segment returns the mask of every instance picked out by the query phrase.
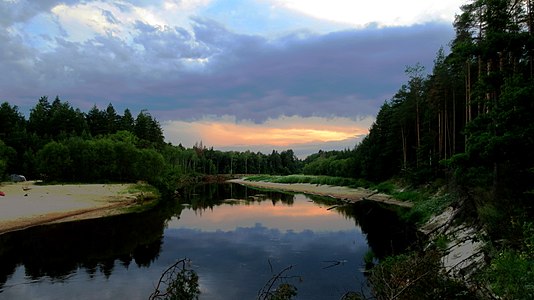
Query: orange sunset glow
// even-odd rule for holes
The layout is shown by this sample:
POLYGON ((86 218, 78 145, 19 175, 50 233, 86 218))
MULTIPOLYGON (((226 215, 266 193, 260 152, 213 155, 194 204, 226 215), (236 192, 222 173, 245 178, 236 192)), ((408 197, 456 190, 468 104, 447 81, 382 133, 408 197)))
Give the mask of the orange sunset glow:
POLYGON ((327 207, 308 202, 306 196, 299 194, 295 196, 295 201, 302 201, 298 210, 281 203, 274 205, 268 201, 257 203, 253 202, 248 205, 227 205, 217 206, 216 209, 196 212, 191 210, 184 210, 178 219, 170 221, 168 225, 172 228, 180 227, 185 223, 191 226, 204 230, 233 230, 238 227, 250 227, 255 225, 259 219, 262 219, 262 225, 283 230, 294 230, 299 231, 308 229, 321 231, 330 230, 344 230, 354 228, 354 222, 343 218, 339 218, 338 213, 333 210, 327 210, 327 207))
POLYGON ((282 128, 265 128, 254 126, 231 124, 212 123, 210 124, 200 124, 199 129, 203 137, 215 144, 228 146, 230 141, 233 144, 250 144, 254 145, 263 144, 267 144, 277 146, 287 146, 291 144, 296 144, 308 142, 323 142, 343 140, 354 137, 357 133, 349 128, 341 128, 336 130, 330 129, 282 128))
POLYGON ((248 121, 238 122, 229 117, 217 119, 206 119, 190 122, 175 121, 165 124, 165 131, 168 136, 175 136, 183 141, 190 135, 200 137, 205 145, 222 146, 247 145, 270 145, 280 147, 309 143, 319 143, 349 140, 366 134, 373 119, 369 118, 355 121, 347 118, 298 117, 282 117, 275 120, 270 119, 260 124, 248 121))

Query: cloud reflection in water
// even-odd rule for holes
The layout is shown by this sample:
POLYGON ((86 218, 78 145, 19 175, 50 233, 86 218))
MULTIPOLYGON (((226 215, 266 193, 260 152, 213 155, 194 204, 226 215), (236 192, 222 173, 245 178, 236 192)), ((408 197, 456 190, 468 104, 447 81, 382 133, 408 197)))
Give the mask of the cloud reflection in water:
POLYGON ((296 280, 292 282, 298 289, 299 299, 338 299, 349 290, 359 291, 361 284, 365 281, 360 270, 363 265, 363 256, 368 249, 365 236, 352 220, 342 217, 334 210, 309 202, 305 196, 297 195, 293 206, 265 202, 234 206, 224 205, 200 212, 187 209, 182 212, 180 218, 169 222, 164 241, 166 247, 161 256, 186 257, 192 259, 195 269, 199 274, 203 299, 253 299, 261 287, 272 277, 269 260, 275 273, 290 265, 295 266, 288 275, 301 276, 302 282, 296 280), (324 269, 332 264, 328 261, 344 261, 334 267, 324 269))

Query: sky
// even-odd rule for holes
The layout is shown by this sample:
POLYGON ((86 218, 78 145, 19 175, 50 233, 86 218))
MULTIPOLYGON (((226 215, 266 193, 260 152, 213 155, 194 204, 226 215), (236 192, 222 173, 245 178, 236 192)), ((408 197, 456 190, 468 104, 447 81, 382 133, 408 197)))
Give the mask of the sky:
POLYGON ((8 101, 27 117, 41 96, 58 97, 87 113, 94 105, 103 110, 111 103, 120 115, 127 107, 135 115, 145 108, 161 124, 167 142, 190 147, 199 142, 214 149, 262 152, 291 149, 301 158, 320 150, 351 149, 366 135, 384 101, 389 100, 407 79, 405 68, 420 63, 430 72, 439 47, 447 48, 454 35, 453 20, 466 0, 377 0, 371 1, 349 0, 138 0, 103 1, 83 0, 0 0, 0 102, 8 101))

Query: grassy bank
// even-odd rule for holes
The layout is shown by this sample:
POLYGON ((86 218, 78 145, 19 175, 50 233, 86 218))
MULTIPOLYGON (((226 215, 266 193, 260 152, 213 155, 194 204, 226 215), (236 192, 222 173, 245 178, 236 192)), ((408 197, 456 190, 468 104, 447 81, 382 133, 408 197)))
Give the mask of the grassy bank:
POLYGON ((245 178, 246 180, 253 181, 263 181, 277 183, 283 183, 287 184, 302 183, 321 185, 344 186, 354 188, 370 188, 370 183, 364 180, 360 180, 349 178, 340 177, 322 176, 300 175, 289 175, 285 176, 267 175, 256 175, 245 178))

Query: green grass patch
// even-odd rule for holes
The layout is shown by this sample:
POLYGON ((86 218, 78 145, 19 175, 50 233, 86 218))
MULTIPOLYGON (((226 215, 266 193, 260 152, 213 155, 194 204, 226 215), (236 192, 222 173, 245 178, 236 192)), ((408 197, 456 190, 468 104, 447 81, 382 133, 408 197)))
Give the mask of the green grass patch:
POLYGON ((393 182, 389 181, 384 181, 386 182, 382 182, 377 185, 372 187, 374 189, 381 193, 389 194, 391 195, 398 189, 396 185, 393 182))
POLYGON ((159 191, 153 186, 148 184, 142 183, 135 183, 137 184, 132 184, 129 188, 124 191, 123 193, 139 193, 150 194, 155 196, 159 196, 159 191))
POLYGON ((304 183, 320 185, 343 186, 355 188, 362 187, 366 188, 370 186, 370 183, 366 181, 361 179, 357 179, 341 177, 323 176, 301 175, 289 175, 285 176, 265 175, 254 175, 246 178, 246 180, 253 181, 264 181, 268 182, 289 184, 300 183, 304 183))
POLYGON ((438 250, 443 251, 444 251, 447 249, 450 242, 449 238, 445 235, 440 235, 434 240, 434 244, 438 250))
POLYGON ((424 201, 428 199, 429 197, 422 192, 415 190, 402 190, 404 191, 394 192, 390 194, 396 199, 401 201, 405 201, 415 203, 419 203, 424 201))
POLYGON ((502 299, 533 299, 534 295, 534 260, 530 257, 523 255, 512 250, 506 249, 497 254, 489 266, 485 269, 481 279, 485 283, 490 285, 492 290, 502 299))
POLYGON ((441 213, 443 210, 454 202, 454 197, 448 194, 444 195, 435 196, 430 196, 426 194, 421 192, 412 191, 410 192, 402 192, 400 198, 401 199, 408 196, 413 200, 414 206, 410 210, 400 216, 410 222, 421 225, 428 221, 432 216, 441 213))

